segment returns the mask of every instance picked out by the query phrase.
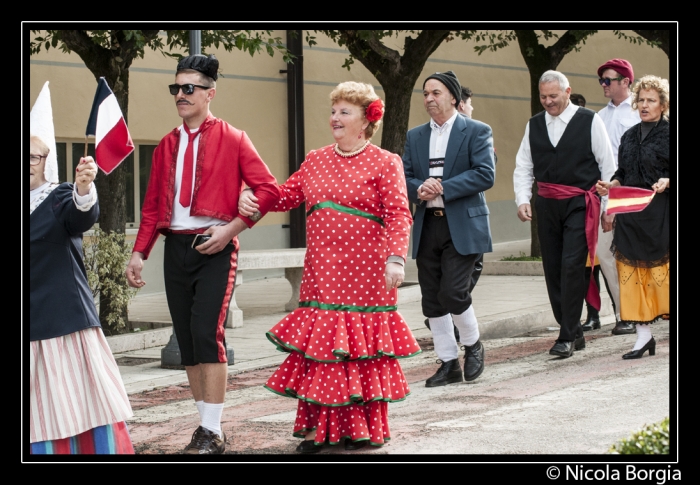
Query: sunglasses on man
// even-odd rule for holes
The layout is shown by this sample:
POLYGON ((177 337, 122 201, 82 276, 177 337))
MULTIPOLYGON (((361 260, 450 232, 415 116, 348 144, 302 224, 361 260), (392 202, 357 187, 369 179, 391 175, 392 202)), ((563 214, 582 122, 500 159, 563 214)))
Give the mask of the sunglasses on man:
POLYGON ((181 88, 185 95, 191 95, 194 91, 195 88, 208 89, 212 88, 209 86, 198 85, 189 83, 184 85, 176 84, 171 84, 168 86, 171 95, 177 95, 181 88))
POLYGON ((623 76, 618 76, 620 77, 612 78, 600 78, 599 81, 600 85, 610 86, 611 85, 611 81, 620 81, 626 78, 623 76))

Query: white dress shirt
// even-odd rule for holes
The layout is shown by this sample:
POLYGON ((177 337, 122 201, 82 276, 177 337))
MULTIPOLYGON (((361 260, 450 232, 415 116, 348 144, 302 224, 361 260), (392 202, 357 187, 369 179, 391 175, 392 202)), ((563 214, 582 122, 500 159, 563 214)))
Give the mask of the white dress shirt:
MULTIPOLYGON (((522 141, 516 157, 516 167, 514 171, 513 178, 516 205, 519 206, 525 203, 529 203, 532 195, 532 185, 534 181, 534 167, 532 159, 529 138, 529 120, 522 141)), ((591 148, 599 167, 602 179, 608 181, 613 175, 616 169, 612 149, 606 128, 600 116, 594 114, 591 127, 591 148)), ((545 119, 548 135, 552 145, 556 147, 568 124, 580 106, 570 103, 559 116, 554 117, 545 112, 545 119)), ((604 207, 607 200, 605 196, 603 205, 604 207)))
MULTIPOLYGON (((184 164, 184 156, 189 140, 189 138, 183 126, 180 126, 180 141, 177 159, 176 171, 175 190, 173 205, 173 211, 170 225, 170 229, 177 230, 190 230, 203 228, 207 228, 214 225, 226 225, 225 221, 211 217, 199 216, 190 216, 190 210, 192 206, 184 207, 179 203, 179 196, 184 164)), ((198 134, 193 141, 193 161, 192 194, 194 194, 194 185, 196 177, 196 165, 198 149, 198 144, 200 136, 198 134)), ((196 133, 199 128, 190 130, 191 133, 196 133)))
POLYGON ((630 128, 641 121, 638 111, 632 109, 631 104, 633 98, 631 94, 630 97, 621 102, 618 106, 615 106, 612 100, 603 108, 598 112, 604 123, 611 142, 615 163, 616 170, 618 166, 618 150, 622 135, 630 128))
MULTIPOLYGON (((442 158, 444 159, 451 131, 459 112, 457 110, 444 124, 438 125, 432 118, 430 122, 431 131, 429 155, 430 159, 442 158)), ((438 195, 435 199, 428 201, 426 207, 431 208, 444 208, 444 201, 442 195, 438 195)), ((429 176, 435 178, 442 178, 443 174, 443 166, 435 168, 431 167, 429 170, 429 176)))

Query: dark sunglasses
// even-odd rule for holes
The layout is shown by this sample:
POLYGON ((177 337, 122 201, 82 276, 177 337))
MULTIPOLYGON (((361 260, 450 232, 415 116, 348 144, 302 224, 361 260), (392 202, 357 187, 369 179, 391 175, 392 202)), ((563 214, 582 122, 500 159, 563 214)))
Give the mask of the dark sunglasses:
POLYGON ((626 78, 623 76, 618 76, 620 77, 612 78, 600 78, 599 81, 600 85, 610 86, 612 80, 620 81, 626 78))
POLYGON ((189 83, 181 85, 177 84, 171 84, 168 86, 171 95, 177 95, 181 88, 185 95, 191 95, 194 91, 195 88, 208 89, 212 88, 209 86, 198 85, 189 83))

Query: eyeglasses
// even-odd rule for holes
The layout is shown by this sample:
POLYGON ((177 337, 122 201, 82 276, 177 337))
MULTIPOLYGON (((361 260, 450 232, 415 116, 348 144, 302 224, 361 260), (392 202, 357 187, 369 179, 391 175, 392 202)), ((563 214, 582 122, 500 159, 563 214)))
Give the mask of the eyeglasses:
POLYGON ((194 88, 208 89, 212 88, 210 86, 206 86, 187 83, 189 84, 178 85, 180 84, 172 84, 168 86, 171 95, 177 95, 181 88, 185 95, 190 95, 194 92, 194 88))
POLYGON ((600 85, 610 86, 612 80, 619 81, 620 81, 626 78, 623 76, 618 76, 620 77, 612 78, 600 78, 599 81, 600 85))
POLYGON ((30 165, 37 165, 41 163, 41 160, 47 158, 47 156, 31 155, 30 156, 30 165))

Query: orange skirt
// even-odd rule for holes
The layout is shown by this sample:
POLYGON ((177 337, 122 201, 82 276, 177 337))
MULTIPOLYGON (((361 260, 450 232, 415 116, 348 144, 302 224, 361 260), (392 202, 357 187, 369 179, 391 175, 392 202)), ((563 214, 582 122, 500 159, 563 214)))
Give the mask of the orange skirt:
POLYGON ((618 272, 620 287, 620 318, 624 323, 645 324, 653 323, 658 318, 670 314, 670 262, 663 265, 650 268, 640 268, 627 265, 617 259, 616 264, 618 272))

